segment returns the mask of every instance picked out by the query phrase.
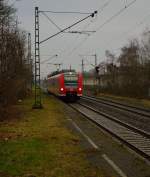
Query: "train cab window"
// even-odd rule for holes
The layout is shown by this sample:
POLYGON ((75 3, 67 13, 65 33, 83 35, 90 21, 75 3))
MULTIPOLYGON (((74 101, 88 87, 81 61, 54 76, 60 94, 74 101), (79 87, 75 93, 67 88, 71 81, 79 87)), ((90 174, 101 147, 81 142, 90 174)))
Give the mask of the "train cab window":
POLYGON ((65 87, 66 86, 77 86, 78 77, 76 73, 66 73, 68 74, 64 74, 65 87))

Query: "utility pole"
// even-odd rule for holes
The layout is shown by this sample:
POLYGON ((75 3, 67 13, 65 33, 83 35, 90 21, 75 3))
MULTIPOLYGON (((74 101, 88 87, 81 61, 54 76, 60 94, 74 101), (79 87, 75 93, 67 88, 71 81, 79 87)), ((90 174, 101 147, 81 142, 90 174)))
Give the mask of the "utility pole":
POLYGON ((87 54, 83 55, 80 54, 79 56, 84 57, 92 57, 90 56, 94 57, 95 61, 94 60, 94 64, 89 64, 92 65, 94 67, 98 66, 97 65, 97 54, 85 55, 87 54))
POLYGON ((26 63, 30 64, 31 56, 31 33, 28 33, 28 62, 26 63))
POLYGON ((60 72, 60 67, 64 64, 60 63, 48 63, 46 64, 55 65, 58 72, 59 70, 60 72))
MULTIPOLYGON (((89 13, 89 15, 82 19, 63 29, 62 29, 58 32, 52 35, 41 41, 40 40, 39 33, 40 35, 39 30, 39 14, 45 12, 51 12, 49 11, 39 11, 39 8, 37 7, 35 7, 35 84, 34 82, 35 86, 35 101, 33 107, 35 109, 40 109, 42 108, 41 97, 41 89, 40 72, 40 44, 41 44, 58 35, 64 32, 65 32, 78 24, 86 20, 91 17, 93 18, 97 13, 97 11, 92 12, 94 13, 89 13)), ((60 69, 60 64, 59 67, 60 69)), ((61 11, 60 13, 62 13, 61 11)))
POLYGON ((81 65, 82 69, 81 67, 82 74, 84 74, 84 59, 82 59, 82 63, 81 65))
POLYGON ((39 37, 39 11, 38 7, 35 7, 35 84, 34 82, 35 86, 35 101, 33 107, 35 109, 40 109, 42 108, 41 97, 41 88, 40 73, 40 49, 39 42, 40 44, 39 37))
POLYGON ((54 64, 56 67, 57 71, 60 71, 60 66, 61 68, 62 63, 56 63, 54 64))
POLYGON ((95 53, 94 57, 95 55, 95 68, 97 65, 97 55, 95 53))
MULTIPOLYGON (((90 56, 94 57, 95 61, 94 60, 94 64, 90 64, 94 67, 95 71, 94 78, 95 86, 98 87, 99 83, 99 75, 98 74, 99 70, 99 66, 97 66, 97 62, 98 64, 97 59, 97 54, 94 54, 90 55, 79 55, 82 56, 87 56, 92 57, 90 56)), ((97 92, 97 88, 95 88, 96 93, 97 92)))
POLYGON ((30 78, 29 83, 30 81, 30 88, 32 92, 32 64, 31 51, 31 33, 28 33, 28 62, 27 62, 30 72, 30 78))

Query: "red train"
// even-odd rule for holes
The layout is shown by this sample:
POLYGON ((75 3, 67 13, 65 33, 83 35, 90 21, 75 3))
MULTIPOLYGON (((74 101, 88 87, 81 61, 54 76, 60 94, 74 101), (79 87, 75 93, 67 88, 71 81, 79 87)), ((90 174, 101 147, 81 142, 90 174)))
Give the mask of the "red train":
POLYGON ((69 100, 72 101, 79 99, 82 95, 83 87, 83 81, 82 74, 74 71, 70 72, 66 72, 58 73, 53 75, 49 75, 47 79, 48 81, 48 92, 52 93, 62 98, 64 98, 69 101, 69 100))

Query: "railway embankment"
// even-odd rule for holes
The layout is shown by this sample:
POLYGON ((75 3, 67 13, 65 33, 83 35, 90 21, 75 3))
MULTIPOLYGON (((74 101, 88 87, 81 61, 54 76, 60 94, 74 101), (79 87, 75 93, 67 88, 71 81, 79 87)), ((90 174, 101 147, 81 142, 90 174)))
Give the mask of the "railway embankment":
POLYGON ((34 110, 32 109, 33 99, 27 99, 21 102, 16 106, 22 113, 16 118, 11 118, 7 120, 0 122, 0 177, 15 177, 13 176, 22 177, 78 177, 103 177, 100 171, 95 167, 90 165, 86 158, 86 153, 80 145, 80 138, 68 129, 66 125, 67 125, 68 121, 64 112, 61 102, 51 97, 45 95, 43 98, 44 109, 34 110))

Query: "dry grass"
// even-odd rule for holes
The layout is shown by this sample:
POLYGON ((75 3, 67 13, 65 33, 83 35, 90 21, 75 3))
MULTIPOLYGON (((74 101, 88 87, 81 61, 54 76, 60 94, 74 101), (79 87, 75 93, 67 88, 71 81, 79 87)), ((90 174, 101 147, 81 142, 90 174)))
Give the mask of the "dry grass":
POLYGON ((146 108, 150 108, 150 100, 146 99, 139 99, 128 97, 118 96, 109 94, 105 94, 102 93, 97 95, 99 97, 104 97, 110 99, 112 99, 113 101, 113 99, 117 101, 121 101, 125 103, 130 104, 134 106, 141 106, 146 108))
POLYGON ((49 97, 44 97, 44 109, 40 110, 31 110, 33 99, 29 99, 17 106, 21 109, 23 113, 21 118, 17 119, 10 119, 4 122, 0 122, 0 177, 13 177, 11 176, 24 177, 30 176, 39 177, 103 177, 97 168, 91 167, 89 163, 86 160, 86 154, 80 146, 80 139, 71 133, 65 126, 67 120, 63 111, 63 105, 59 102, 49 97))

